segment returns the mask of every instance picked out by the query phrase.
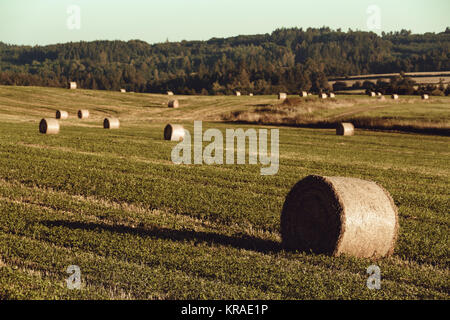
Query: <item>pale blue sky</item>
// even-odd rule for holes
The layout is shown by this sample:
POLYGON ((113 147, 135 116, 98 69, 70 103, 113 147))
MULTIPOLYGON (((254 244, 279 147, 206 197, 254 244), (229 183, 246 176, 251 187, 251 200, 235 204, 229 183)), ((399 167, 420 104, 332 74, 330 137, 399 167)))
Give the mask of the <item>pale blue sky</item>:
POLYGON ((152 43, 165 41, 168 37, 169 41, 190 40, 205 40, 215 37, 225 37, 243 34, 258 34, 269 33, 279 27, 327 27, 368 31, 367 22, 369 15, 365 12, 370 5, 377 5, 381 11, 381 31, 408 29, 414 33, 441 32, 449 25, 450 0, 315 0, 311 1, 293 0, 125 0, 0 0, 0 41, 13 44, 40 45, 73 41, 110 40, 122 40, 139 39, 152 43), (67 8, 71 5, 78 5, 81 10, 81 26, 79 30, 70 30, 67 26, 68 15, 67 8))

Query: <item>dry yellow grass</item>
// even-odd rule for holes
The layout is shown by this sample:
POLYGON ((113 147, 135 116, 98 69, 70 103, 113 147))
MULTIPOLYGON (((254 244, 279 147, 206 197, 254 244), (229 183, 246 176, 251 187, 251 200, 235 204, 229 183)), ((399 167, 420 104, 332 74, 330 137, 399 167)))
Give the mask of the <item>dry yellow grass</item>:
POLYGON ((289 98, 283 103, 232 112, 224 115, 223 120, 229 121, 264 124, 335 128, 339 122, 351 122, 358 128, 386 129, 443 134, 450 135, 450 99, 446 97, 434 98, 424 101, 420 97, 402 96, 400 100, 387 99, 383 100, 375 99, 365 96, 347 96, 324 100, 313 98, 302 99, 298 98, 289 98))

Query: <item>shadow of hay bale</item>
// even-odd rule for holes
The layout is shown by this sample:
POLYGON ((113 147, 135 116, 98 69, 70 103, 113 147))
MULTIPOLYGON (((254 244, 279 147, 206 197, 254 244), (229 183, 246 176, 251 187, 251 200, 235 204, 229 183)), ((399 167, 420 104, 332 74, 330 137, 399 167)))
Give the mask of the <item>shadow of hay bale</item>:
POLYGON ((104 232, 104 231, 116 234, 127 234, 151 238, 182 242, 188 241, 192 241, 196 244, 201 244, 230 246, 238 249, 242 249, 254 251, 262 253, 277 252, 281 251, 281 245, 279 242, 257 238, 252 236, 240 234, 233 236, 223 235, 218 233, 187 230, 177 230, 154 226, 133 228, 128 226, 120 225, 110 225, 102 223, 89 223, 60 220, 53 221, 47 220, 40 223, 48 227, 61 227, 74 230, 79 229, 93 231, 104 232))

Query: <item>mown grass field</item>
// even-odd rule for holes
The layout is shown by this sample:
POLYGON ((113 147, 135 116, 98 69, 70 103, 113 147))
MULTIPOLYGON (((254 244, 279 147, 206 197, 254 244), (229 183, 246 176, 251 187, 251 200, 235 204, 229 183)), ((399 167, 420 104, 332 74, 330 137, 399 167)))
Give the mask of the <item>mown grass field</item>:
MULTIPOLYGON (((257 126, 219 122, 223 114, 277 102, 274 96, 250 97, 178 97, 183 108, 167 109, 168 96, 81 90, 1 86, 0 91, 0 298, 7 299, 449 299, 449 261, 450 137, 443 136, 357 130, 355 137, 337 137, 333 129, 280 128, 280 167, 277 176, 260 176, 260 165, 173 165, 170 155, 176 143, 163 141, 163 128, 168 122, 184 124, 192 133, 193 120, 204 120, 203 128, 253 128, 257 126), (286 252, 280 247, 279 224, 281 210, 286 194, 297 181, 310 174, 350 176, 379 182, 391 193, 399 209, 400 232, 394 256, 378 261, 345 257, 338 258, 299 252, 286 252), (60 134, 52 136, 38 134, 38 121, 44 117, 53 117, 56 109, 70 111, 71 119, 62 121, 60 134), (81 268, 82 290, 66 289, 67 268, 71 264, 81 268), (381 290, 368 290, 366 268, 373 264, 381 267, 381 290), (121 130, 102 130, 102 120, 107 114, 121 118, 121 130), (90 109, 92 117, 83 121, 75 119, 75 111, 82 108, 90 109)), ((450 98, 435 108, 428 108, 435 118, 449 117, 450 98)), ((409 109, 391 105, 382 110, 410 118, 409 109)), ((349 110, 332 110, 333 117, 349 110)), ((411 108, 424 108, 410 103, 411 108)))
POLYGON ((429 133, 450 136, 450 115, 448 111, 450 101, 449 97, 432 97, 428 100, 422 100, 420 96, 401 96, 399 100, 391 100, 388 95, 382 100, 375 97, 339 95, 336 99, 320 100, 316 97, 302 98, 291 96, 283 102, 274 101, 267 105, 256 105, 252 107, 229 112, 223 116, 224 120, 234 122, 277 125, 304 126, 309 126, 327 128, 335 128, 338 122, 352 122, 357 128, 391 130, 422 133, 429 133))

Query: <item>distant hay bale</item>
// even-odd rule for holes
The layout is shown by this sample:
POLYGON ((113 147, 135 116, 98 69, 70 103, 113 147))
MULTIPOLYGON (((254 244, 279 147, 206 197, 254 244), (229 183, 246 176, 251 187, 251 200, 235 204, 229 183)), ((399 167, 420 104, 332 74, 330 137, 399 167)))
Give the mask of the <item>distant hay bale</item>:
POLYGON ((305 91, 303 91, 300 93, 300 97, 307 97, 308 95, 309 94, 305 91))
POLYGON ((72 89, 77 89, 77 83, 75 82, 69 82, 69 88, 72 89))
POLYGON ((106 129, 118 129, 120 127, 120 123, 119 119, 115 118, 105 118, 103 123, 103 127, 106 129))
POLYGON ((254 94, 253 93, 249 93, 249 96, 253 96, 254 94))
POLYGON ((126 89, 120 89, 121 94, 122 93, 126 93, 126 89))
POLYGON ((45 118, 40 121, 39 128, 40 133, 47 134, 58 134, 60 129, 59 121, 55 119, 47 119, 45 118))
POLYGON ((287 94, 285 93, 279 93, 278 96, 279 101, 280 100, 284 100, 287 99, 287 94))
POLYGON ((327 94, 323 93, 320 93, 319 95, 319 99, 326 99, 327 98, 327 94))
POLYGON ((398 222, 397 209, 389 193, 377 183, 354 178, 338 177, 309 176, 297 183, 286 197, 281 216, 281 229, 282 243, 286 249, 303 251, 338 256, 343 254, 363 258, 378 258, 388 256, 393 253, 398 231, 398 222))
POLYGON ((354 125, 351 123, 339 123, 337 126, 336 130, 336 134, 342 136, 353 136, 354 134, 354 125))
POLYGON ((399 96, 396 94, 392 94, 391 97, 392 99, 397 100, 399 99, 399 96))
POLYGON ((89 118, 90 112, 89 114, 89 110, 84 109, 82 110, 78 110, 78 113, 77 114, 79 119, 85 119, 89 118))
POLYGON ((368 96, 371 97, 375 97, 377 94, 374 92, 372 91, 368 93, 368 96))
POLYGON ((331 92, 331 93, 328 94, 328 97, 333 98, 335 98, 335 94, 331 92))
POLYGON ((56 119, 60 119, 65 120, 63 119, 68 119, 68 113, 67 111, 57 110, 56 113, 56 119))
POLYGON ((423 100, 428 100, 429 99, 429 95, 427 94, 422 94, 422 96, 421 96, 423 100))
POLYGON ((164 130, 164 138, 165 140, 176 141, 180 141, 184 139, 185 135, 185 130, 183 126, 179 125, 167 124, 164 130))
POLYGON ((179 101, 177 100, 172 100, 168 102, 168 107, 171 108, 179 108, 179 101))
POLYGON ((381 96, 384 95, 380 92, 377 92, 376 94, 377 96, 381 96))
POLYGON ((172 96, 175 94, 171 91, 167 91, 167 95, 172 96))
POLYGON ((236 96, 241 96, 241 92, 237 91, 235 93, 236 96))

